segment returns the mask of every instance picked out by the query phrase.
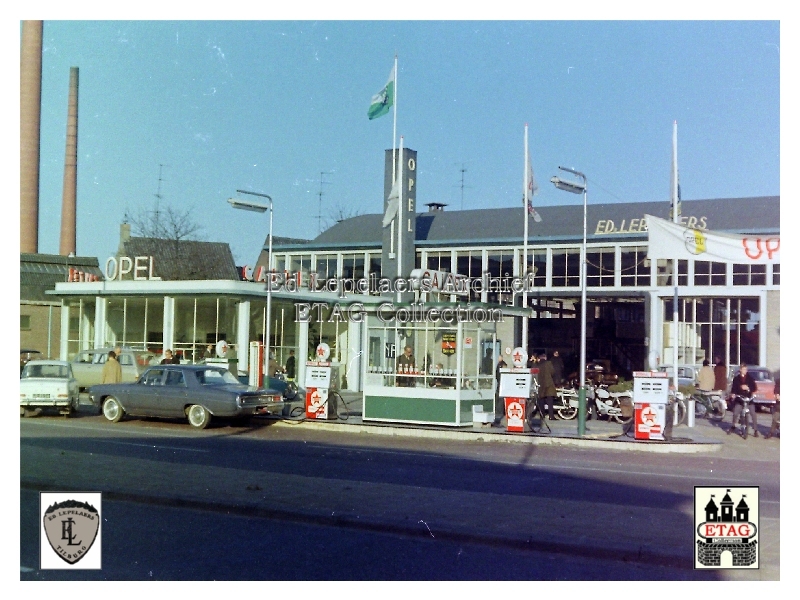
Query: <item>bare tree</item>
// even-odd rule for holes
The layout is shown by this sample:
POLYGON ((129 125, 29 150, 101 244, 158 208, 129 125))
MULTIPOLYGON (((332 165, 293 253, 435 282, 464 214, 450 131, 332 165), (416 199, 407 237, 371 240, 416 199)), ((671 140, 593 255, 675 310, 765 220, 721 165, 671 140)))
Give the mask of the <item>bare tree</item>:
POLYGON ((336 206, 330 211, 326 219, 326 229, 327 229, 340 222, 364 214, 364 210, 355 208, 351 206, 344 205, 339 202, 337 202, 336 206))
POLYGON ((191 207, 184 210, 180 210, 170 205, 163 208, 156 204, 153 210, 141 209, 135 213, 126 212, 125 218, 131 225, 132 232, 135 236, 172 240, 177 242, 198 239, 198 234, 202 231, 202 227, 193 219, 191 207))

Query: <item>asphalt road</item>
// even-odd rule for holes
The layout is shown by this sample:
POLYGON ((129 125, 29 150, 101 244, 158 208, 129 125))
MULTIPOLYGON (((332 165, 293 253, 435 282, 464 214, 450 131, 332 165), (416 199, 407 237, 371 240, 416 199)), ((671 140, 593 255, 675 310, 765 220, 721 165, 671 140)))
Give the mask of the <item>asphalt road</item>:
POLYGON ((779 579, 779 447, 776 441, 731 439, 724 453, 671 455, 548 446, 469 442, 333 433, 309 427, 270 424, 254 419, 248 427, 219 426, 197 432, 180 422, 132 419, 111 425, 101 417, 82 414, 77 418, 41 417, 21 420, 22 579, 278 579, 297 580, 334 579, 779 579), (760 485, 761 567, 758 571, 697 571, 692 569, 692 494, 695 485, 760 485), (103 490, 106 529, 103 572, 38 571, 37 492, 58 489, 103 490), (249 557, 231 565, 229 554, 249 557), (269 557, 250 564, 251 554, 269 557))

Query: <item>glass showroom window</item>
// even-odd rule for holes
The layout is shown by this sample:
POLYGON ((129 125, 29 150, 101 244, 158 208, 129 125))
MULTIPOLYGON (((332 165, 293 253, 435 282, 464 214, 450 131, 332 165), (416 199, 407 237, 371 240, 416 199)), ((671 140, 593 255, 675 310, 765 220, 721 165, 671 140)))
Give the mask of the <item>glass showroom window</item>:
POLYGON ((358 280, 363 279, 365 275, 365 269, 364 271, 365 262, 363 253, 356 254, 343 254, 343 268, 342 277, 343 279, 358 280))
MULTIPOLYGON (((482 250, 473 250, 471 251, 461 251, 457 253, 457 274, 467 276, 470 280, 482 279, 482 250)), ((481 301, 481 294, 474 290, 474 284, 471 280, 470 284, 470 290, 469 301, 481 301)))
POLYGON ((492 252, 488 253, 488 260, 487 269, 489 276, 488 287, 487 302, 492 303, 511 303, 513 299, 512 284, 514 251, 510 249, 498 252, 492 252))
POLYGON ((726 263, 707 261, 694 261, 694 284, 697 286, 726 286, 726 263))
MULTIPOLYGON (((542 249, 528 250, 528 260, 529 270, 532 269, 533 274, 532 287, 543 288, 546 286, 547 264, 547 249, 541 248, 542 249)), ((523 266, 520 261, 520 276, 523 276, 523 266)), ((523 251, 520 250, 519 255, 522 262, 523 251)))
MULTIPOLYGON (((666 259, 657 259, 657 286, 670 286, 674 287, 674 281, 672 276, 674 265, 674 261, 666 259)), ((688 285, 688 260, 678 260, 678 286, 684 286, 688 285)))
POLYGON ((557 248, 552 250, 552 287, 580 287, 580 248, 557 248))
POLYGON ((614 267, 615 255, 615 249, 613 248, 587 248, 587 286, 596 287, 609 287, 614 286, 615 271, 614 267))
POLYGON ((316 265, 315 269, 318 280, 324 280, 334 278, 336 277, 337 265, 337 254, 330 254, 328 255, 322 254, 316 256, 316 265))
POLYGON ((646 258, 647 250, 646 246, 632 249, 627 248, 621 249, 621 285, 629 287, 648 287, 650 284, 650 276, 651 270, 650 261, 646 258))
POLYGON ((381 252, 369 252, 368 257, 370 288, 376 291, 369 292, 373 295, 379 295, 377 282, 381 277, 381 252))
POLYGON ((766 264, 733 264, 733 285, 737 286, 748 285, 766 285, 766 264))
POLYGON ((452 257, 450 251, 429 251, 427 254, 427 259, 426 263, 428 269, 433 270, 447 272, 451 272, 452 268, 452 257))

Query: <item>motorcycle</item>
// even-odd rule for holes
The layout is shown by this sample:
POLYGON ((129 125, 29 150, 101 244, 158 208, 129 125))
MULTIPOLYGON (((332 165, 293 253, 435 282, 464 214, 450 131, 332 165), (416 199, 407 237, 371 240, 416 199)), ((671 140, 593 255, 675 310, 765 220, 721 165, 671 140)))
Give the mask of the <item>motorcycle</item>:
MULTIPOLYGON (((620 423, 626 422, 629 418, 622 415, 621 398, 631 398, 630 392, 610 392, 604 384, 590 389, 593 403, 596 408, 596 414, 600 416, 605 416, 610 420, 620 423)), ((587 391, 587 397, 590 395, 587 391)))
POLYGON ((722 420, 726 413, 727 408, 726 403, 721 393, 717 391, 697 391, 693 396, 695 403, 695 414, 696 418, 704 418, 718 420, 722 420))
POLYGON ((557 391, 556 401, 554 405, 555 414, 562 420, 570 420, 576 418, 578 411, 579 399, 577 390, 568 388, 558 388, 557 391))

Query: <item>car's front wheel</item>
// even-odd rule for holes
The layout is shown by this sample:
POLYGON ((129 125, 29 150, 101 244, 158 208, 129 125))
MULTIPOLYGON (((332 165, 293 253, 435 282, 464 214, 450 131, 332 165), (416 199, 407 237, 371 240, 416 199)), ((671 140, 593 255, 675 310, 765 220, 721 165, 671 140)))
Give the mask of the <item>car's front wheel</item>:
POLYGON ((122 407, 117 399, 113 397, 109 397, 102 403, 102 411, 105 418, 110 421, 115 423, 121 420, 124 414, 122 407))
POLYGON ((190 425, 199 429, 203 429, 207 427, 211 419, 211 413, 204 407, 200 405, 192 405, 187 410, 187 417, 190 425))

